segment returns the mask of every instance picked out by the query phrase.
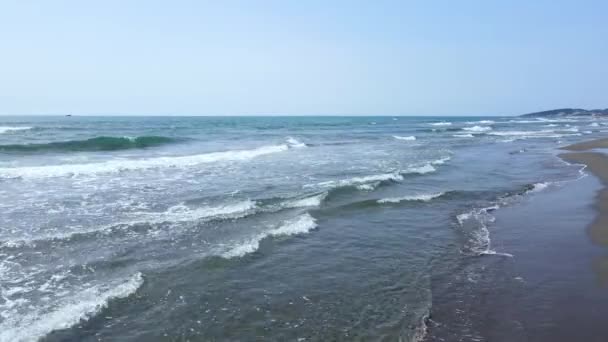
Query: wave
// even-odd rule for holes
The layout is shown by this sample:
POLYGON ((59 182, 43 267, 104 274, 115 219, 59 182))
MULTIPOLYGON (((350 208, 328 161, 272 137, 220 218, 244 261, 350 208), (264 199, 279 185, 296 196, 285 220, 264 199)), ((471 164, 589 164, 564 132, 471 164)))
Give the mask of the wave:
MULTIPOLYGON (((403 180, 403 176, 399 173, 387 173, 385 174, 381 174, 359 177, 353 177, 348 179, 336 180, 321 182, 316 184, 316 186, 327 188, 343 187, 352 186, 357 186, 372 183, 386 181, 399 181, 403 180)), ((310 185, 305 185, 305 187, 310 187, 310 185)))
POLYGON ((326 181, 314 184, 305 184, 302 188, 310 188, 319 187, 324 188, 355 187, 360 190, 373 190, 378 185, 383 182, 393 181, 394 182, 402 181, 404 178, 403 176, 407 174, 424 174, 434 172, 437 170, 433 165, 442 164, 449 160, 449 157, 445 157, 420 166, 411 167, 396 172, 372 175, 348 178, 348 179, 326 181))
POLYGON ((508 253, 501 253, 497 252, 491 248, 490 232, 487 226, 494 222, 496 218, 491 214, 502 206, 506 206, 525 195, 542 191, 550 186, 553 182, 538 182, 540 183, 527 184, 517 190, 508 192, 498 197, 491 205, 479 208, 474 208, 469 211, 455 216, 458 224, 465 232, 469 238, 465 243, 464 247, 465 251, 477 255, 499 255, 513 257, 508 253))
POLYGON ((292 137, 287 137, 286 141, 290 147, 299 148, 307 147, 308 146, 304 143, 301 143, 301 142, 292 137))
POLYGON ((474 126, 472 127, 464 127, 463 129, 464 131, 475 132, 486 132, 492 130, 492 127, 486 126, 474 126))
POLYGON ((177 139, 159 136, 144 136, 132 138, 130 137, 116 137, 102 136, 89 139, 45 143, 39 144, 22 144, 0 145, 0 152, 60 152, 83 151, 108 151, 143 148, 151 147, 178 141, 177 139))
POLYGON ((482 125, 493 124, 496 122, 492 120, 481 120, 479 121, 470 121, 465 123, 468 124, 474 124, 472 125, 478 124, 482 125))
POLYGON ((328 193, 326 192, 308 197, 286 201, 281 207, 287 208, 308 207, 313 207, 320 206, 323 200, 327 197, 328 193))
POLYGON ((475 137, 471 134, 454 134, 453 137, 464 138, 472 138, 475 137))
POLYGON ((542 191, 549 187, 552 183, 553 182, 540 182, 530 185, 526 186, 527 190, 523 193, 534 193, 542 191))
POLYGON ((112 160, 100 163, 78 164, 70 164, 39 166, 15 167, 0 168, 0 178, 41 178, 86 175, 108 173, 146 169, 161 168, 178 168, 189 167, 205 163, 210 163, 226 161, 243 161, 252 159, 264 155, 286 151, 290 148, 287 144, 264 146, 249 150, 236 150, 221 152, 215 152, 193 155, 169 157, 159 157, 143 159, 127 160, 112 160))
POLYGON ((41 339, 52 331, 70 328, 82 321, 86 321, 98 314, 107 307, 111 300, 129 297, 139 289, 144 282, 143 275, 139 272, 120 283, 109 286, 95 286, 81 291, 73 298, 67 298, 53 306, 49 312, 36 312, 31 310, 23 316, 15 314, 9 316, 0 323, 0 341, 31 341, 41 339))
POLYGON ((396 135, 392 137, 394 138, 394 139, 406 141, 415 141, 416 139, 416 137, 414 136, 398 136, 396 135))
POLYGON ((127 224, 131 225, 139 223, 158 224, 166 222, 176 223, 185 222, 194 222, 209 219, 239 218, 248 215, 257 208, 256 202, 251 200, 246 200, 240 202, 213 207, 207 206, 196 208, 191 208, 183 204, 179 204, 171 207, 163 212, 140 212, 135 214, 136 218, 127 224))
POLYGON ((426 194, 422 194, 407 196, 390 198, 386 198, 378 200, 377 203, 383 204, 386 203, 398 203, 404 201, 417 201, 428 202, 445 194, 444 192, 438 192, 440 193, 426 194))
POLYGON ((277 227, 262 233, 250 239, 237 244, 222 254, 222 257, 230 259, 229 258, 241 257, 247 254, 255 252, 259 247, 260 242, 267 237, 278 236, 289 236, 303 234, 307 233, 317 227, 316 219, 308 213, 305 213, 294 218, 283 222, 280 226, 277 227))
POLYGON ((26 126, 0 126, 0 134, 2 134, 10 132, 25 130, 29 130, 33 128, 34 127, 26 126))
POLYGON ((590 124, 589 127, 597 127, 601 126, 596 122, 594 122, 590 124))
POLYGON ((434 123, 430 123, 430 125, 435 126, 449 126, 453 124, 450 122, 436 122, 434 123))

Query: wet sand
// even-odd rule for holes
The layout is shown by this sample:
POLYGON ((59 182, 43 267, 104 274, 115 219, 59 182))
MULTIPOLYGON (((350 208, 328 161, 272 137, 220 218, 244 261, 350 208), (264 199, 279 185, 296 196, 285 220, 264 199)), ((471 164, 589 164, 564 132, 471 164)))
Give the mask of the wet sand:
POLYGON ((593 242, 604 247, 608 247, 608 156, 604 153, 587 151, 598 148, 608 148, 608 139, 597 139, 562 147, 563 150, 576 151, 574 152, 563 153, 558 156, 568 162, 587 165, 586 169, 596 176, 603 184, 604 188, 598 193, 595 205, 598 211, 598 215, 589 228, 589 233, 593 242))
POLYGON ((583 151, 600 148, 608 148, 608 138, 601 138, 603 139, 598 139, 586 141, 566 146, 561 148, 561 149, 565 150, 574 151, 583 151))

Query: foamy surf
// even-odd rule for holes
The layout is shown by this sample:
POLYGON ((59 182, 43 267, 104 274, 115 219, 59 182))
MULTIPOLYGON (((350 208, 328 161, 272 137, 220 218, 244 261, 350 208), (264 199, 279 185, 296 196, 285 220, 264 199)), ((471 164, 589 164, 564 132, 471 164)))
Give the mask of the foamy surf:
POLYGON ((435 126, 450 126, 453 124, 450 122, 436 122, 434 123, 430 123, 430 125, 435 126))
POLYGON ((160 157, 144 159, 126 160, 112 160, 100 163, 80 164, 70 164, 39 166, 15 167, 8 167, 0 168, 0 177, 5 178, 40 178, 85 175, 137 170, 157 168, 178 168, 195 166, 199 164, 230 161, 246 161, 261 156, 286 151, 289 149, 288 145, 271 145, 249 150, 239 150, 183 156, 167 157, 160 157))
POLYGON ((222 257, 230 259, 229 258, 241 257, 254 252, 259 249, 259 244, 264 238, 275 236, 289 236, 303 234, 307 233, 317 227, 316 219, 308 213, 306 213, 289 220, 287 220, 277 227, 259 234, 252 238, 237 244, 222 254, 222 257))
POLYGON ((110 285, 98 285, 80 291, 72 296, 63 298, 52 306, 34 308, 23 314, 13 314, 4 316, 4 320, 0 324, 0 341, 13 341, 18 342, 35 341, 56 330, 67 329, 81 322, 86 321, 98 314, 107 307, 111 300, 125 298, 133 294, 141 287, 144 282, 142 274, 138 272, 131 277, 120 282, 115 282, 110 285))
POLYGON ((475 137, 471 134, 454 134, 453 137, 462 138, 472 138, 475 137))

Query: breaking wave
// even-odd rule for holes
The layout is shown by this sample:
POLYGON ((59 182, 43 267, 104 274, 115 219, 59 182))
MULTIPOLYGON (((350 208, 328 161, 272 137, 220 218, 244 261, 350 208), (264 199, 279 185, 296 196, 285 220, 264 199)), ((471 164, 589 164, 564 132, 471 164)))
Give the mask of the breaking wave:
POLYGON ((98 314, 107 307, 111 300, 125 298, 135 293, 145 283, 141 273, 136 273, 131 277, 119 283, 106 286, 101 285, 95 286, 82 290, 72 297, 60 299, 58 303, 51 308, 34 308, 24 315, 7 315, 0 325, 0 341, 33 341, 42 338, 52 331, 70 328, 82 321, 86 321, 98 314))
POLYGON ((174 168, 189 167, 200 164, 227 161, 243 161, 264 155, 286 151, 290 148, 284 144, 282 145, 271 145, 249 150, 236 150, 183 156, 163 157, 129 160, 112 160, 100 163, 78 164, 70 164, 54 165, 0 168, 0 178, 40 178, 84 175, 106 173, 111 173, 134 170, 158 168, 174 168))
POLYGON ((270 230, 261 233, 252 238, 235 245, 222 254, 222 257, 229 258, 241 257, 247 254, 255 252, 259 247, 260 242, 267 237, 278 236, 287 236, 303 234, 307 233, 317 227, 316 219, 307 213, 305 213, 292 219, 284 221, 281 225, 270 230))
POLYGON ((144 136, 132 138, 128 137, 114 137, 102 136, 84 140, 78 140, 32 144, 22 144, 0 145, 0 152, 62 152, 85 151, 108 151, 143 148, 151 147, 171 143, 179 141, 173 138, 158 136, 144 136))
POLYGON ((478 133, 482 132, 486 132, 492 130, 492 128, 488 126, 474 126, 470 127, 464 127, 463 129, 464 131, 473 132, 478 132, 478 133))
POLYGON ((28 130, 32 129, 34 127, 26 126, 0 126, 0 134, 17 131, 28 130))
POLYGON ((392 137, 394 138, 394 139, 406 141, 415 141, 416 139, 416 137, 414 136, 398 136, 396 135, 392 137))
POLYGON ((386 198, 378 200, 377 202, 381 204, 388 203, 398 203, 404 201, 417 201, 428 202, 445 194, 446 193, 440 192, 439 193, 427 194, 422 194, 406 196, 400 197, 386 198))

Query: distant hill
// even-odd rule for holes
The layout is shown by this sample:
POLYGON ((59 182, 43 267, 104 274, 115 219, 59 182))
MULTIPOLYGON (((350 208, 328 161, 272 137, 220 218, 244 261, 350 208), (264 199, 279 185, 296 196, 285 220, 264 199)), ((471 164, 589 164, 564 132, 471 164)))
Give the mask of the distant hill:
POLYGON ((565 108, 561 109, 557 109, 545 111, 537 112, 526 114, 520 116, 527 117, 551 117, 574 116, 589 116, 608 115, 608 109, 594 109, 590 110, 569 108, 565 108))

